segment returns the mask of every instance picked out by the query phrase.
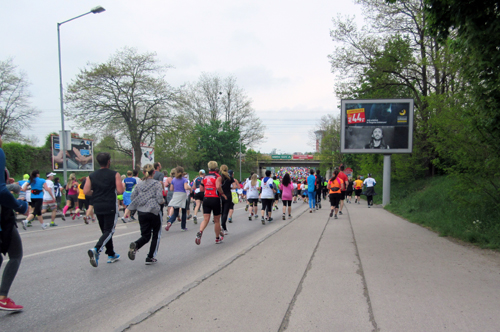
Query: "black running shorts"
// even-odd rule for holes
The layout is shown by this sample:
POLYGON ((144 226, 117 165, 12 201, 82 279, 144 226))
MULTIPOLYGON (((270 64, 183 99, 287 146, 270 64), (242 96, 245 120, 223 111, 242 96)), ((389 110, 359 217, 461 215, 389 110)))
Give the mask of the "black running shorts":
POLYGON ((205 197, 203 200, 203 213, 206 214, 211 214, 213 211, 213 216, 217 216, 221 215, 221 202, 220 198, 216 197, 205 197))

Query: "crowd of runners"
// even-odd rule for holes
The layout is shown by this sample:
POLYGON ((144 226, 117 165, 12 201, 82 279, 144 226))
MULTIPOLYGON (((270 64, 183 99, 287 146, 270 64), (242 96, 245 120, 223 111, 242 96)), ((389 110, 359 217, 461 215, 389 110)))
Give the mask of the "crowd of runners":
MULTIPOLYGON (((16 184, 18 197, 10 208, 27 216, 21 226, 26 230, 34 219, 38 219, 43 229, 57 226, 55 219, 58 212, 62 218, 82 219, 86 225, 97 220, 102 234, 93 248, 87 250, 92 267, 98 267, 100 255, 104 249, 108 263, 115 263, 121 256, 114 251, 113 236, 118 219, 125 223, 138 217, 141 236, 129 245, 128 258, 135 261, 137 251, 151 241, 145 261, 147 265, 156 263, 162 230, 163 215, 166 214, 165 232, 169 230, 174 222, 181 222, 181 231, 187 231, 186 221, 192 219, 194 224, 198 224, 198 212, 203 215, 194 241, 199 246, 203 235, 212 220, 216 244, 220 244, 228 233, 228 224, 233 222, 234 205, 239 202, 245 202, 249 220, 260 218, 262 226, 273 221, 272 212, 279 210, 280 199, 282 204, 282 219, 292 218, 292 205, 300 201, 308 205, 310 214, 322 208, 322 199, 330 201, 330 217, 337 219, 342 213, 345 203, 351 203, 354 192, 354 203, 360 204, 360 194, 367 195, 369 208, 373 203, 375 181, 370 175, 362 181, 360 175, 355 180, 345 174, 343 166, 336 167, 330 180, 323 177, 320 171, 303 167, 285 167, 273 171, 267 170, 262 178, 253 173, 240 183, 226 165, 220 165, 215 161, 209 161, 207 170, 200 170, 197 177, 191 181, 181 165, 165 172, 159 162, 145 165, 140 179, 138 171, 130 171, 124 176, 110 169, 110 154, 102 152, 95 157, 101 169, 79 179, 72 173, 66 185, 61 184, 55 173, 48 172, 45 179, 41 178, 38 170, 33 171, 16 184), (44 223, 42 213, 51 212, 51 222, 44 223), (65 191, 66 201, 63 208, 59 209, 65 191), (120 207, 124 210, 123 217, 119 217, 120 207), (28 201, 30 208, 25 210, 28 201)), ((0 289, 0 310, 22 310, 13 301, 2 303, 2 297, 6 298, 9 286, 4 286, 4 280, 0 289)), ((7 270, 17 272, 16 257, 17 253, 8 249, 9 259, 7 270)), ((4 224, 6 219, 13 220, 9 217, 2 217, 2 229, 11 228, 4 224)), ((10 179, 7 174, 3 183, 10 179)), ((15 239, 10 246, 16 247, 15 239)))

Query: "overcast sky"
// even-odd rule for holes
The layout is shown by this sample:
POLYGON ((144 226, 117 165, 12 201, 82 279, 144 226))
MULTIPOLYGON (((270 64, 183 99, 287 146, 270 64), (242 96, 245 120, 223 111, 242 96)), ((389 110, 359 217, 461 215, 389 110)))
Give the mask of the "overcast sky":
MULTIPOLYGON (((339 14, 354 15, 360 21, 362 9, 350 0, 340 1, 314 0, 302 1, 252 0, 177 1, 149 0, 84 0, 1 0, 0 5, 0 29, 2 33, 0 45, 0 59, 13 58, 15 65, 26 73, 31 83, 32 105, 42 112, 30 131, 24 133, 38 137, 40 146, 48 133, 61 130, 57 46, 57 24, 86 12, 99 4, 107 10, 100 14, 90 14, 61 26, 63 82, 65 87, 88 62, 98 63, 107 61, 116 51, 125 46, 136 47, 139 52, 155 51, 162 64, 172 66, 165 78, 173 86, 196 81, 202 72, 216 73, 224 77, 233 74, 237 79, 237 83, 253 101, 253 107, 266 126, 266 141, 255 148, 267 154, 274 148, 283 153, 314 151, 314 146, 308 135, 323 114, 338 114, 339 103, 334 94, 335 75, 331 73, 327 56, 333 52, 334 44, 328 34, 333 25, 331 19, 339 14)), ((69 122, 66 128, 83 134, 84 130, 69 122)))

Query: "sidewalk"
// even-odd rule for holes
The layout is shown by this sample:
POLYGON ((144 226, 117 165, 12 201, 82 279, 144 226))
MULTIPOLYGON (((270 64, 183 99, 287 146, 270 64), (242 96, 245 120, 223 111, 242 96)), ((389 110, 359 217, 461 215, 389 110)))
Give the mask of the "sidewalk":
POLYGON ((143 320, 127 329, 131 331, 368 331, 498 331, 500 326, 500 254, 462 246, 391 214, 378 206, 367 208, 365 201, 361 204, 348 204, 337 221, 328 217, 329 209, 325 203, 322 209, 310 214, 308 210, 270 237, 152 314, 145 314, 143 320))

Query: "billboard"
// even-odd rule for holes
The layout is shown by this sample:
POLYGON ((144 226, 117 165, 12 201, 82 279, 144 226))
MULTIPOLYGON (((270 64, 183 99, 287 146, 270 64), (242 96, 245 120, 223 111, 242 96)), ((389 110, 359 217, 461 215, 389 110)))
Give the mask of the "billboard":
MULTIPOLYGON (((67 170, 72 172, 75 171, 94 171, 93 150, 93 140, 78 138, 72 138, 68 145, 68 149, 66 152, 66 160, 67 170)), ((52 169, 55 171, 59 171, 63 170, 63 155, 64 151, 61 149, 62 141, 60 144, 60 136, 56 135, 51 135, 52 143, 51 142, 52 149, 52 169)))
POLYGON ((371 100, 342 100, 341 107, 341 153, 378 153, 382 154, 405 153, 411 153, 413 146, 413 119, 414 103, 413 99, 375 99, 371 100))

